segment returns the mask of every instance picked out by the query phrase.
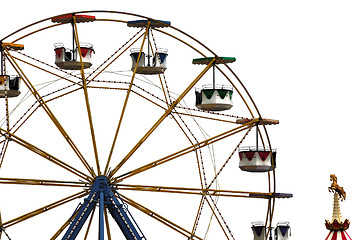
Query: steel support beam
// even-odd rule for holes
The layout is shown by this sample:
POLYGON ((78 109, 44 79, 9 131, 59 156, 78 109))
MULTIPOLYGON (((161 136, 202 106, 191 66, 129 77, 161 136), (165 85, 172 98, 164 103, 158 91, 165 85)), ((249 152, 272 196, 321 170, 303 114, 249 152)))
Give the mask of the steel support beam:
POLYGON ((127 240, 145 240, 145 238, 132 216, 123 202, 117 198, 113 193, 116 192, 115 188, 111 188, 108 183, 108 178, 104 176, 99 176, 94 181, 90 189, 90 192, 88 196, 76 211, 76 215, 73 219, 62 240, 73 240, 76 238, 90 214, 95 208, 97 203, 99 203, 99 240, 104 240, 105 231, 104 230, 104 208, 106 208, 114 219, 127 240))

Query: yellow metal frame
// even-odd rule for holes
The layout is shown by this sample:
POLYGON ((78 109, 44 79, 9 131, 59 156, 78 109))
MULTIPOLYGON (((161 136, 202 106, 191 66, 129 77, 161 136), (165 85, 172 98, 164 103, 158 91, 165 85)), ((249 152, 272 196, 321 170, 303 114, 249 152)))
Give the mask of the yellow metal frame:
POLYGON ((65 130, 59 122, 46 103, 36 89, 29 80, 25 74, 19 66, 13 57, 7 49, 5 49, 6 53, 8 53, 4 56, 8 59, 10 63, 20 76, 22 76, 25 84, 37 100, 59 131, 63 136, 68 143, 79 158, 83 164, 92 175, 95 176, 95 174, 93 170, 87 162, 81 153, 65 130))
POLYGON ((36 216, 49 210, 53 209, 62 205, 69 202, 79 198, 83 197, 88 194, 87 193, 86 191, 82 191, 78 193, 77 193, 57 201, 51 204, 46 205, 42 207, 28 213, 13 219, 5 222, 3 222, 2 227, 7 228, 14 225, 24 221, 28 219, 36 216))
POLYGON ((76 16, 74 15, 73 14, 73 18, 74 34, 75 40, 81 65, 81 71, 80 69, 81 74, 83 87, 86 106, 88 117, 89 124, 91 135, 93 146, 94 153, 96 164, 97 174, 100 175, 100 169, 98 153, 97 148, 96 140, 94 131, 94 127, 92 117, 90 106, 89 98, 87 88, 87 84, 84 72, 84 68, 79 39, 78 33, 76 20, 76 16))
MULTIPOLYGON (((104 172, 104 174, 106 174, 112 155, 115 145, 119 132, 120 128, 124 115, 129 98, 130 94, 133 84, 135 78, 136 70, 137 70, 141 54, 138 54, 138 56, 135 67, 133 71, 132 77, 130 82, 129 87, 127 91, 125 100, 123 106, 119 121, 117 126, 114 138, 109 155, 106 166, 104 172)), ((148 30, 150 26, 150 21, 148 21, 147 27, 143 38, 140 50, 140 52, 142 52, 147 35, 148 30)))

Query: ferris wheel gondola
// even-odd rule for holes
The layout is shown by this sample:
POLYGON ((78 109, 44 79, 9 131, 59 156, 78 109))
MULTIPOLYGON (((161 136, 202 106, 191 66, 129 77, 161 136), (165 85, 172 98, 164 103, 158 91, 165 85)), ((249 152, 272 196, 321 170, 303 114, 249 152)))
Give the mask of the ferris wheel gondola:
POLYGON ((82 43, 75 37, 77 36, 76 32, 77 30, 76 23, 82 23, 91 22, 95 21, 95 16, 85 15, 74 15, 69 14, 69 15, 60 16, 52 18, 52 22, 57 23, 65 24, 70 23, 72 27, 72 48, 65 48, 63 43, 57 43, 54 45, 55 57, 55 64, 60 68, 66 70, 78 70, 90 68, 92 65, 92 55, 94 54, 94 50, 92 44, 88 43, 82 43))
POLYGON ((0 57, 1 61, 0 66, 0 98, 15 97, 17 97, 20 93, 20 87, 21 77, 18 75, 7 75, 6 70, 5 59, 4 54, 5 48, 9 50, 18 51, 20 51, 24 49, 24 45, 11 43, 2 43, 0 46, 0 57))
MULTIPOLYGON (((290 238, 291 234, 291 232, 289 222, 278 222, 275 229, 274 228, 274 233, 275 239, 280 240, 287 240, 290 238)), ((253 239, 256 240, 264 240, 266 239, 266 235, 267 229, 264 223, 264 222, 259 221, 261 222, 253 222, 251 227, 254 237, 253 239)), ((269 238, 272 239, 274 238, 269 238)))
POLYGON ((131 49, 132 66, 131 69, 132 71, 136 71, 136 73, 141 74, 151 75, 164 73, 167 68, 167 62, 168 50, 163 48, 156 48, 156 46, 152 47, 150 39, 150 32, 152 29, 169 27, 172 24, 168 21, 164 21, 154 20, 150 21, 146 20, 136 20, 132 21, 128 21, 127 24, 128 27, 142 28, 147 30, 146 37, 147 35, 147 44, 146 42, 147 53, 144 53, 143 48, 143 44, 141 48, 135 48, 131 49))
POLYGON ((233 91, 233 87, 230 85, 224 85, 216 84, 216 79, 215 74, 216 68, 216 64, 223 64, 235 62, 236 59, 233 57, 218 57, 216 58, 209 57, 205 58, 201 58, 193 59, 192 64, 201 64, 206 65, 210 63, 214 59, 215 59, 212 64, 213 72, 213 83, 211 84, 203 85, 201 89, 196 88, 195 92, 196 96, 196 107, 202 110, 213 111, 222 111, 231 109, 233 105, 232 99, 233 91))

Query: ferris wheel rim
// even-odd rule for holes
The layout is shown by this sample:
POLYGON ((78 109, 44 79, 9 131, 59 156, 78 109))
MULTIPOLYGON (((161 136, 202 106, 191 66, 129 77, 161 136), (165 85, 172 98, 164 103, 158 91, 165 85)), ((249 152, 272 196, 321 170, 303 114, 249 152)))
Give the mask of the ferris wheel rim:
MULTIPOLYGON (((219 57, 215 54, 214 53, 215 58, 222 62, 223 62, 224 66, 226 66, 238 80, 241 85, 242 85, 244 90, 247 92, 248 96, 253 104, 259 116, 260 122, 264 122, 257 107, 248 91, 238 77, 228 65, 223 61, 221 57, 219 57)), ((108 13, 125 14, 137 17, 145 18, 149 20, 153 20, 157 21, 157 20, 140 15, 130 13, 113 11, 95 10, 91 10, 93 11, 84 11, 72 12, 69 14, 90 13, 94 13, 98 12, 103 13, 108 13)), ((1 40, 3 41, 17 33, 25 29, 47 20, 54 18, 55 17, 51 17, 33 23, 22 28, 10 34, 1 40)), ((213 53, 210 49, 193 37, 176 28, 172 26, 170 26, 179 32, 194 40, 210 52, 213 53)), ((273 193, 277 192, 276 191, 276 183, 275 172, 274 168, 272 172, 273 176, 273 193)), ((261 124, 264 128, 269 147, 270 146, 271 148, 270 142, 267 131, 265 127, 265 124, 261 124)), ((270 221, 271 221, 274 209, 274 203, 275 197, 273 197, 273 207, 269 207, 270 212, 271 210, 270 221)), ((58 16, 62 16, 66 14, 60 14, 62 15, 56 15, 58 16)), ((269 185, 271 183, 270 179, 269 181, 269 185)), ((271 186, 269 186, 270 188, 270 192, 271 190, 271 186)))

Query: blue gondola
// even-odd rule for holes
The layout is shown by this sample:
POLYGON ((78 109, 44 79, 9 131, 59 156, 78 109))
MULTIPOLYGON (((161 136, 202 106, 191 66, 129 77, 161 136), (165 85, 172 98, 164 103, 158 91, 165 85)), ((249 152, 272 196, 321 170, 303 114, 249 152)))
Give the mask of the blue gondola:
POLYGON ((167 68, 166 60, 168 55, 166 49, 158 49, 158 51, 154 55, 150 54, 146 54, 143 52, 140 53, 140 48, 135 48, 137 49, 131 49, 131 53, 130 55, 132 59, 132 66, 131 70, 133 71, 136 69, 136 73, 141 74, 151 75, 152 74, 160 74, 164 72, 167 68), (138 59, 139 53, 140 55, 139 62, 136 68, 136 64, 138 59))
POLYGON ((147 34, 147 40, 148 38, 147 47, 147 54, 143 50, 141 53, 140 48, 131 49, 131 54, 130 54, 132 61, 132 65, 131 70, 139 74, 151 75, 164 73, 167 68, 167 64, 168 50, 163 48, 158 49, 154 52, 150 50, 151 46, 150 39, 150 29, 168 27, 172 24, 168 21, 152 20, 136 20, 134 21, 128 21, 127 26, 131 27, 142 28, 146 28, 149 23, 149 28, 147 34), (137 60, 139 56, 139 61, 137 60))

